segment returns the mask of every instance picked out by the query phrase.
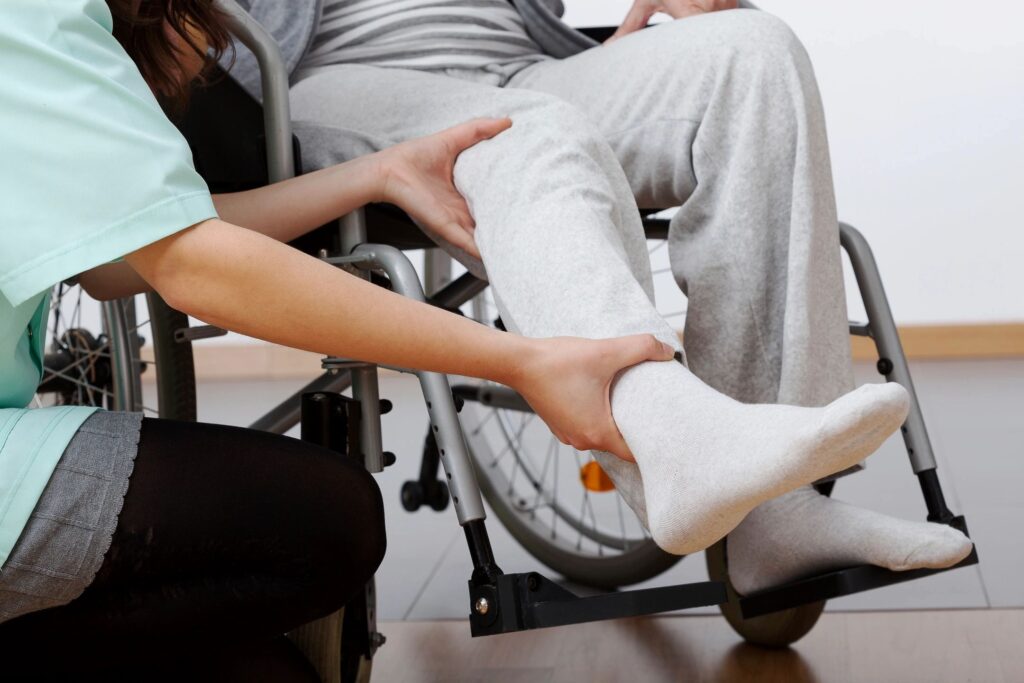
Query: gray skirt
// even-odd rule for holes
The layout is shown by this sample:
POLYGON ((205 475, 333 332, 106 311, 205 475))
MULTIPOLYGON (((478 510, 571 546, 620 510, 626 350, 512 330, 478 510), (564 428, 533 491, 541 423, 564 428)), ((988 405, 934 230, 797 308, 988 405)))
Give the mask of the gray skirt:
POLYGON ((68 445, 26 526, 0 572, 0 622, 31 612, 65 604, 77 598, 93 580, 111 543, 137 452, 142 419, 142 413, 121 413, 98 411, 87 419, 68 445))

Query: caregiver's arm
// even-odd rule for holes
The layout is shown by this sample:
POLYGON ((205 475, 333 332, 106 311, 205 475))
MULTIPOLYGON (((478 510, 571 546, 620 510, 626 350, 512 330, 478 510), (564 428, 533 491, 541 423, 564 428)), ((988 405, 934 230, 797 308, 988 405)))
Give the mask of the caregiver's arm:
POLYGON ((506 130, 511 124, 511 119, 473 119, 432 135, 411 140, 354 160, 254 190, 213 196, 221 220, 251 229, 283 242, 287 242, 371 202, 388 202, 398 205, 426 228, 471 254, 479 256, 472 234, 475 225, 465 200, 454 185, 453 172, 457 157, 465 150, 506 130))
POLYGON ((562 440, 580 449, 601 448, 629 458, 629 452, 611 417, 609 399, 610 384, 620 369, 644 360, 669 360, 673 350, 649 335, 603 340, 564 339, 530 339, 494 330, 467 319, 392 293, 253 231, 212 219, 125 256, 129 264, 175 308, 215 325, 286 346, 384 364, 491 379, 516 388, 562 440))
MULTIPOLYGON (((427 228, 471 254, 479 256, 473 237, 474 222, 465 201, 454 186, 453 171, 457 156, 467 148, 500 133, 512 124, 509 119, 475 119, 432 135, 401 143, 377 153, 261 188, 243 192, 217 195, 213 197, 219 217, 226 222, 245 227, 283 242, 288 242, 324 224, 371 202, 383 201, 398 205, 427 228)), ((124 262, 100 266, 82 274, 79 279, 86 291, 96 299, 107 300, 146 291, 146 283, 124 262)))

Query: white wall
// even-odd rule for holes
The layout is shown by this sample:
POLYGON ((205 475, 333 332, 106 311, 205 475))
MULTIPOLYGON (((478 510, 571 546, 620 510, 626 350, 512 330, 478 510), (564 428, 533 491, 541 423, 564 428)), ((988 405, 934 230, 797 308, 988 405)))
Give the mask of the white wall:
MULTIPOLYGON (((924 0, 835 2, 762 0, 759 5, 785 19, 803 40, 815 65, 827 113, 840 217, 864 231, 875 249, 897 318, 902 323, 939 323, 1024 320, 1024 221, 1020 212, 1024 189, 1024 4, 1003 0, 981 3, 924 0)), ((576 26, 616 25, 631 3, 627 0, 566 0, 566 20, 576 26)))
MULTIPOLYGON (((803 40, 814 62, 827 113, 840 217, 865 232, 873 246, 899 323, 950 323, 1024 320, 1024 220, 1021 207, 1024 182, 1024 3, 996 0, 981 5, 939 0, 812 2, 793 0, 761 0, 760 6, 784 18, 803 40)), ((626 12, 631 0, 566 0, 566 21, 577 26, 615 25, 626 12)), ((668 273, 656 275, 659 309, 666 314, 686 308, 668 273)), ((864 319, 851 277, 847 279, 851 318, 864 319)), ((663 249, 654 258, 655 271, 666 265, 663 249)), ((231 334, 212 343, 234 343, 240 339, 231 334)))

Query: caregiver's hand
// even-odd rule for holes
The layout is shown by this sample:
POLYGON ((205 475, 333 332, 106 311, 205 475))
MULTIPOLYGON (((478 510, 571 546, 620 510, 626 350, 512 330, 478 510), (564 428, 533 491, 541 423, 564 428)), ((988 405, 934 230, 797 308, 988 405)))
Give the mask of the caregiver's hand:
POLYGON ((644 28, 654 14, 661 12, 667 14, 675 19, 681 19, 693 15, 729 9, 736 9, 738 0, 634 0, 634 3, 620 27, 605 43, 610 43, 624 36, 644 28))
POLYGON ((593 340, 566 337, 536 340, 539 344, 539 352, 524 359, 512 384, 542 418, 559 440, 581 451, 595 449, 609 452, 627 461, 633 461, 633 457, 612 417, 610 402, 611 384, 621 370, 644 361, 665 361, 673 359, 674 349, 648 333, 611 339, 593 340))
POLYGON ((479 259, 479 253, 473 237, 475 224, 465 200, 455 186, 453 176, 455 162, 460 153, 479 142, 491 138, 510 127, 512 123, 509 118, 497 119, 475 119, 431 135, 411 140, 386 149, 376 155, 380 164, 382 200, 399 206, 425 228, 479 259))

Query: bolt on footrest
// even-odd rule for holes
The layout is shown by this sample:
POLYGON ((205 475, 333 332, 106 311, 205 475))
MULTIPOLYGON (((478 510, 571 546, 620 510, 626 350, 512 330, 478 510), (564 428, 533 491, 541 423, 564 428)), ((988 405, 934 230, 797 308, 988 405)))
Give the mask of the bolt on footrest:
POLYGON ((701 606, 717 605, 727 600, 725 585, 720 582, 704 582, 613 593, 584 597, 578 596, 538 573, 499 574, 493 583, 477 585, 470 581, 471 632, 474 637, 618 618, 646 615, 701 606))
MULTIPOLYGON (((747 619, 811 603, 843 596, 898 583, 912 580, 979 563, 976 549, 972 549, 971 554, 954 566, 943 569, 921 569, 897 572, 871 565, 865 565, 839 570, 797 581, 740 598, 739 604, 742 615, 747 619)), ((966 533, 966 524, 963 516, 958 516, 947 522, 952 526, 966 533)))

